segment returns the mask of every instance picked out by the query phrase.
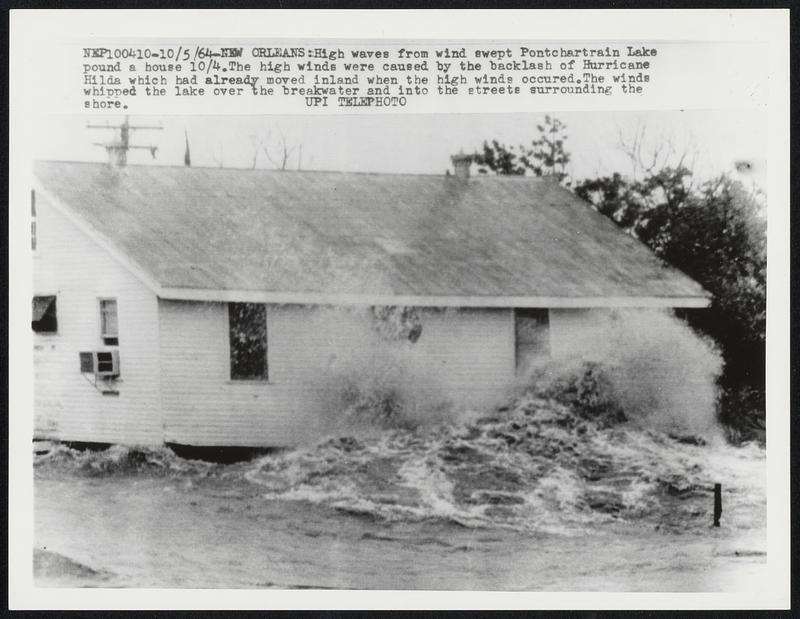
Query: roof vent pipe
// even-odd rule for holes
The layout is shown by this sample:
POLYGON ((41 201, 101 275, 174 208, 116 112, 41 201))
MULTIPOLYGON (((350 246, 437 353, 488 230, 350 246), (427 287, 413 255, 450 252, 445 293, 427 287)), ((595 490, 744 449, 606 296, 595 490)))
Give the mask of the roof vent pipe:
POLYGON ((464 154, 463 149, 456 155, 451 156, 451 160, 453 164, 456 178, 463 180, 468 180, 470 176, 470 168, 472 163, 473 157, 472 155, 464 154))

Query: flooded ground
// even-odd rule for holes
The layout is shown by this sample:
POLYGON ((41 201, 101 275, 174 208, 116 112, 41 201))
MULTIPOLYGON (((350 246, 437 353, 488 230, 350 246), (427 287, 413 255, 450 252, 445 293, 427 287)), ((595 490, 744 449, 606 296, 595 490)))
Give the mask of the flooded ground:
POLYGON ((734 447, 579 418, 557 403, 530 398, 511 409, 461 425, 421 430, 386 430, 331 437, 309 447, 275 453, 246 462, 225 465, 183 460, 166 449, 134 450, 116 447, 104 453, 79 452, 58 446, 36 457, 34 562, 37 586, 472 590, 581 591, 737 591, 758 586, 766 574, 765 451, 757 446, 734 447), (713 483, 723 484, 722 527, 713 528, 713 483))

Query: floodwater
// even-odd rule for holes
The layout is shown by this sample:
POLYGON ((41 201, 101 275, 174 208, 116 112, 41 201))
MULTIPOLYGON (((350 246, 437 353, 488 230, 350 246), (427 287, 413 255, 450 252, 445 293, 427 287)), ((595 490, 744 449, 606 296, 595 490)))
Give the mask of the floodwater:
POLYGON ((36 457, 34 567, 37 586, 216 588, 273 588, 563 591, 740 591, 759 586, 766 576, 765 451, 757 446, 732 447, 720 441, 705 443, 619 425, 608 426, 581 419, 552 402, 528 398, 513 409, 460 425, 421 430, 385 430, 327 438, 312 446, 265 455, 248 462, 224 465, 179 459, 166 449, 137 451, 118 447, 102 453, 80 453, 60 446, 36 457), (723 484, 722 527, 713 528, 713 483, 723 484))

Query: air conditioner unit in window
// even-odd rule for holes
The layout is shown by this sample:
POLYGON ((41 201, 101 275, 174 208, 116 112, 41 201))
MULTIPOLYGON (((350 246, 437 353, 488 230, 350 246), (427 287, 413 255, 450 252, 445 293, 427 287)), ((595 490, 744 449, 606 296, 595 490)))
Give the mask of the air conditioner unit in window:
POLYGON ((86 374, 93 374, 97 378, 114 378, 120 376, 119 353, 117 350, 106 351, 80 352, 80 372, 86 374))

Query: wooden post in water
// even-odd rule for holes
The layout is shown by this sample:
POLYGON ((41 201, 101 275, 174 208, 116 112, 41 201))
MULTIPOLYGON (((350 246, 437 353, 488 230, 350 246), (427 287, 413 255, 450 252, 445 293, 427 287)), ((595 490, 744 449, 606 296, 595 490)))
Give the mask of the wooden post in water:
POLYGON ((722 511, 721 483, 714 483, 714 519, 713 526, 718 527, 720 526, 720 518, 722 511))

